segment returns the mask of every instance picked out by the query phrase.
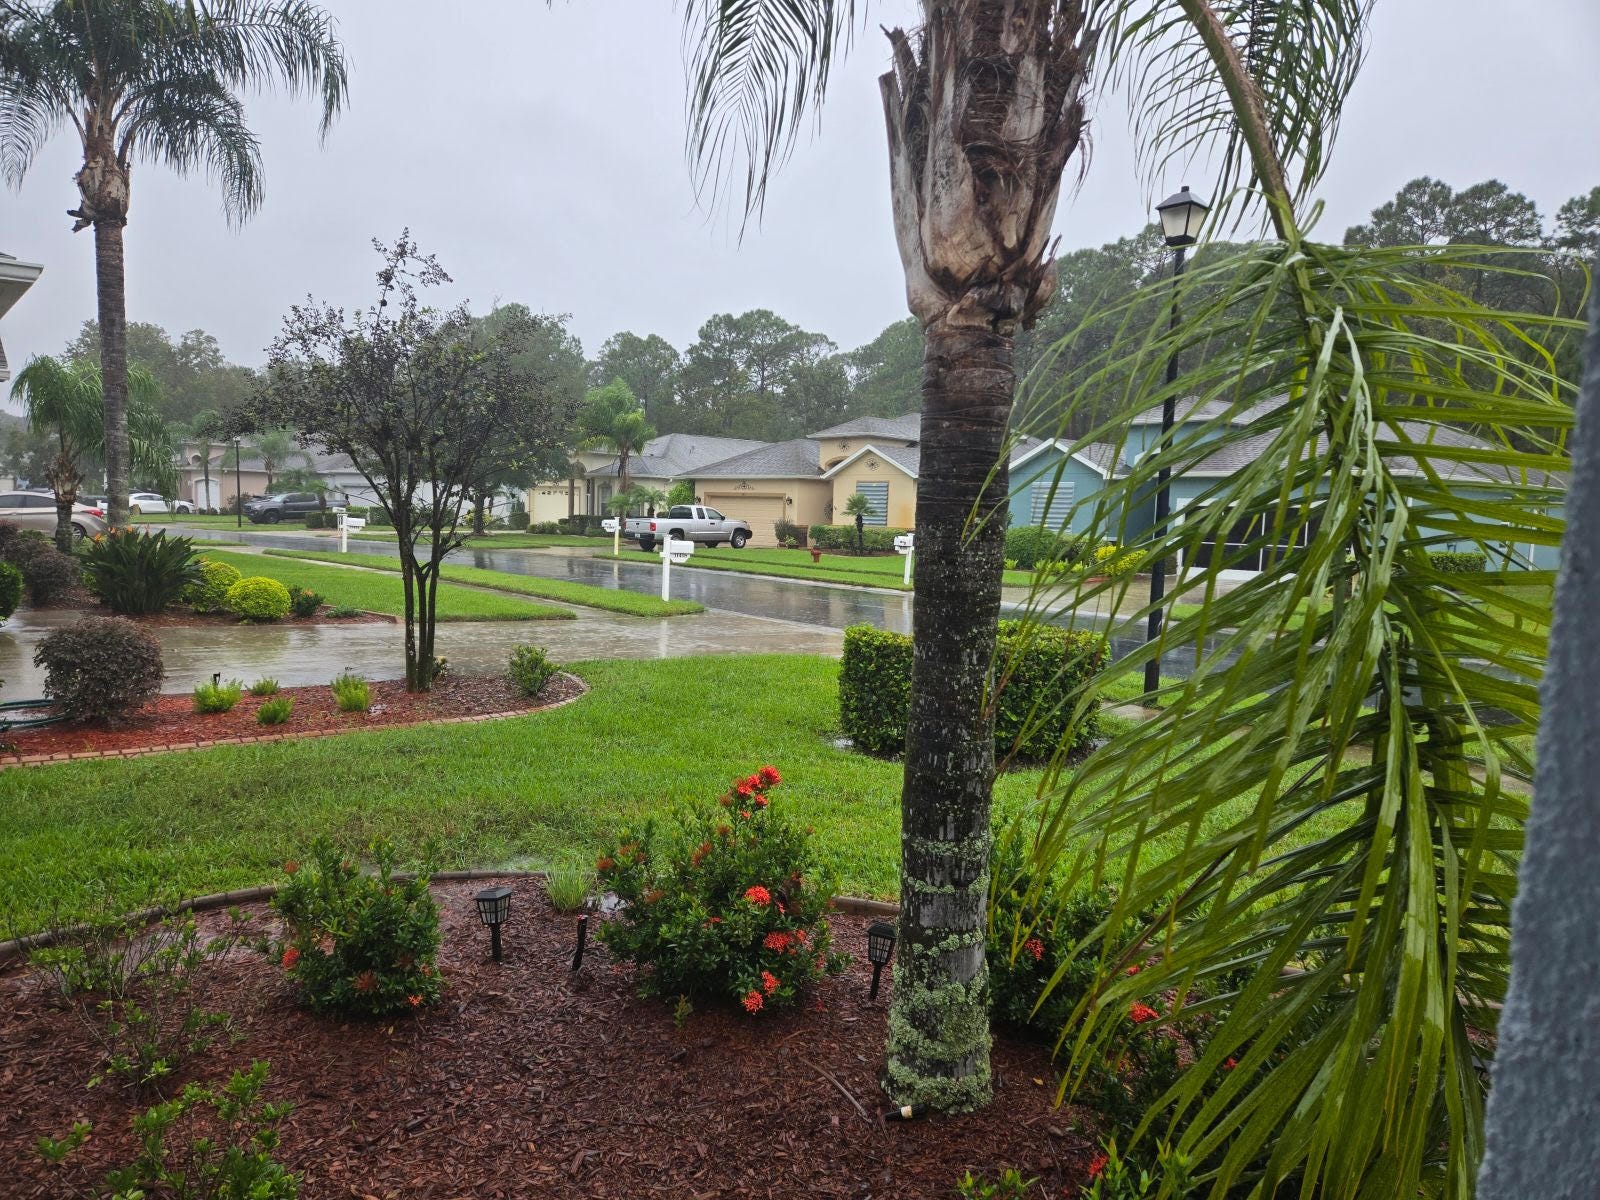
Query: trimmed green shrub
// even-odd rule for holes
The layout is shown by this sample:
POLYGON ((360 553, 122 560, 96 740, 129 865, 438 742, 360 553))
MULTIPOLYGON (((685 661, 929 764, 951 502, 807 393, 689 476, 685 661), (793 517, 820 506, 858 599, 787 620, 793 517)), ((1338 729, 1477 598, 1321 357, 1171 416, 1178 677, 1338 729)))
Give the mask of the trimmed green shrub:
POLYGON ((289 585, 288 590, 290 609, 296 618, 309 618, 315 616, 324 601, 324 597, 313 590, 296 585, 289 585))
MULTIPOLYGON (((857 547, 857 532, 854 524, 844 525, 819 525, 810 525, 808 533, 810 548, 826 550, 854 551, 857 547)), ((894 551, 894 537, 911 531, 905 529, 867 526, 862 530, 862 545, 866 551, 894 551)))
POLYGON ((288 880, 271 903, 285 921, 287 937, 272 948, 281 967, 299 987, 305 1003, 314 1011, 379 1017, 436 1003, 442 982, 436 963, 439 944, 438 909, 429 891, 427 869, 407 881, 393 877, 394 851, 384 842, 373 843, 371 851, 377 870, 369 875, 325 838, 319 838, 307 864, 285 863, 288 880))
POLYGON ((1037 526, 1021 526, 1009 529, 1006 534, 1004 557, 1014 562, 1017 569, 1032 570, 1046 563, 1071 563, 1081 557, 1086 547, 1086 539, 1079 535, 1065 534, 1055 530, 1037 526))
POLYGON ((209 612, 219 611, 225 608, 228 590, 243 577, 232 565, 202 556, 197 561, 198 575, 185 589, 182 595, 183 601, 198 611, 209 612))
POLYGON ((769 793, 782 779, 770 765, 733 784, 717 803, 686 814, 660 837, 652 821, 637 835, 626 833, 596 863, 601 887, 614 892, 624 903, 617 918, 603 923, 598 935, 615 957, 638 964, 640 994, 694 1000, 717 998, 737 1001, 749 1015, 795 1003, 807 982, 844 966, 841 957, 830 953, 826 915, 834 890, 834 875, 818 861, 809 834, 776 814, 769 793))
POLYGON ((338 605, 330 608, 326 616, 332 618, 354 618, 362 615, 362 610, 353 606, 345 605, 338 605))
POLYGON ((325 526, 324 515, 320 512, 315 512, 311 513, 307 513, 304 518, 304 527, 308 529, 319 529, 333 526, 325 526))
POLYGON ((227 609, 246 621, 257 622, 271 622, 283 619, 290 611, 290 597, 287 587, 277 580, 265 577, 247 577, 232 585, 227 592, 225 599, 227 609))
POLYGON ((392 522, 382 508, 374 505, 368 512, 366 519, 368 528, 392 528, 392 522))
MULTIPOLYGON (((997 755, 1002 759, 1047 760, 1065 743, 1069 754, 1086 752, 1098 735, 1098 701, 1073 723, 1078 689, 1103 663, 1109 648, 1104 636, 1086 631, 1072 631, 1006 620, 999 625, 996 661, 1002 676, 995 730, 997 755)), ((840 727, 859 749, 874 752, 903 752, 909 714, 913 639, 862 624, 845 629, 840 681, 840 727)))
POLYGON ((504 521, 507 528, 513 531, 524 532, 528 529, 530 522, 528 513, 523 510, 509 512, 505 517, 504 521))
POLYGON ((786 520, 780 520, 775 523, 775 534, 779 544, 787 546, 792 542, 795 547, 800 548, 806 547, 809 535, 808 527, 786 520))
POLYGON ((288 696, 275 696, 258 707, 256 717, 259 725, 274 726, 284 724, 291 714, 294 702, 293 698, 288 696))
POLYGON ((665 505, 669 508, 675 505, 693 505, 696 501, 693 482, 686 480, 679 480, 672 485, 667 494, 665 505))
POLYGON ((544 535, 555 535, 563 532, 561 524, 556 521, 548 521, 529 526, 529 532, 544 535))
POLYGON ((1488 555, 1483 552, 1433 552, 1428 555, 1431 567, 1437 572, 1451 574, 1461 574, 1482 573, 1488 569, 1488 555))
POLYGON ((543 648, 531 645, 519 645, 512 650, 509 660, 508 676, 513 685, 526 696, 535 698, 560 668, 549 659, 547 653, 543 648))
POLYGON ((165 530, 154 532, 131 528, 110 530, 88 541, 81 554, 81 567, 88 586, 112 611, 123 614, 159 613, 182 596, 188 587, 201 577, 192 540, 182 536, 169 538, 165 530))
POLYGON ((14 612, 20 603, 24 587, 23 573, 15 566, 7 562, 0 562, 0 623, 10 617, 14 612))
POLYGON ((69 719, 111 723, 131 714, 158 693, 164 672, 159 645, 154 637, 125 619, 90 616, 48 634, 35 651, 34 663, 46 672, 44 692, 69 719))
POLYGON ((367 712, 370 706, 370 690, 369 683, 363 676, 347 671, 335 677, 329 685, 340 712, 367 712))
POLYGON ((243 693, 243 686, 240 680, 235 679, 224 682, 219 681, 199 683, 194 689, 193 696, 194 712, 202 714, 226 713, 238 703, 243 693))
POLYGON ((1111 578, 1120 578, 1136 573, 1142 562, 1142 556, 1139 551, 1117 546, 1112 543, 1105 543, 1098 546, 1078 564, 1090 575, 1111 578))
POLYGON ((82 567, 75 556, 62 553, 43 535, 35 531, 24 531, 11 540, 3 556, 22 572, 31 603, 37 606, 46 606, 64 598, 84 583, 82 567))

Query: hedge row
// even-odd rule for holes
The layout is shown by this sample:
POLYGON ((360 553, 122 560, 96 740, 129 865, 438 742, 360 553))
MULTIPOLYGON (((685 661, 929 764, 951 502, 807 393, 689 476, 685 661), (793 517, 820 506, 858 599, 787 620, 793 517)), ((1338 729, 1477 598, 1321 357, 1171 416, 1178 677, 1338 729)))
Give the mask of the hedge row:
MULTIPOLYGON (((1072 724, 1078 689, 1102 666, 1109 649, 1105 637, 1085 631, 1071 631, 1007 620, 999 624, 997 660, 1005 674, 996 713, 996 754, 1035 761, 1049 759, 1063 743, 1074 756, 1088 750, 1099 733, 1097 700, 1072 724)), ((901 752, 904 747, 909 711, 913 654, 911 637, 856 624, 845 629, 840 681, 841 729, 858 748, 875 752, 901 752)))
MULTIPOLYGON (((857 531, 854 525, 818 525, 809 527, 809 541, 811 548, 826 550, 857 550, 857 531)), ((911 532, 907 529, 866 526, 862 532, 862 545, 868 551, 891 551, 895 549, 893 540, 896 536, 911 532)))
POLYGON ((1483 552, 1434 552, 1429 555, 1430 563, 1434 570, 1443 573, 1480 573, 1487 570, 1488 556, 1483 552))

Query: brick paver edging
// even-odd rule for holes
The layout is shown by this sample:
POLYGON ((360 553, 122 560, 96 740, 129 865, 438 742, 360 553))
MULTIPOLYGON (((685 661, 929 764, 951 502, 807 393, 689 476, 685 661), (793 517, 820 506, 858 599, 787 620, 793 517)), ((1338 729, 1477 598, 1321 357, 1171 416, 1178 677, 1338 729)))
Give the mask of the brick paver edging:
POLYGON ((232 745, 248 745, 300 739, 305 739, 433 725, 471 724, 526 716, 550 711, 582 699, 589 691, 588 685, 576 676, 566 675, 582 688, 578 694, 559 701, 533 708, 474 715, 379 724, 362 728, 346 728, 270 732, 200 741, 165 743, 146 747, 117 750, 97 750, 27 755, 6 754, 0 757, 0 769, 49 765, 65 762, 136 758, 159 754, 199 750, 232 745))

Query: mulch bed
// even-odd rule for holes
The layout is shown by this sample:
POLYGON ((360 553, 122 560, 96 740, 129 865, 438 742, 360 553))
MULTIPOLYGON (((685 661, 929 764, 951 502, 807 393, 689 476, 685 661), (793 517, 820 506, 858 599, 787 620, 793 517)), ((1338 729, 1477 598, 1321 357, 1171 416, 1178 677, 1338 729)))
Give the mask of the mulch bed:
MULTIPOLYGON (((976 1116, 882 1122, 886 1102, 877 1084, 890 983, 869 1003, 870 968, 861 956, 843 975, 818 982, 798 1009, 753 1019, 732 1008, 698 1011, 677 1029, 669 1005, 636 997, 631 967, 615 965, 593 938, 581 973, 569 972, 577 918, 552 912, 537 881, 517 880, 503 964, 491 963, 470 895, 483 883, 439 883, 446 995, 436 1009, 386 1022, 341 1022, 306 1014, 276 965, 243 950, 215 975, 213 1007, 231 1011, 244 1037, 235 1045, 210 1048, 182 1077, 217 1080, 257 1059, 270 1060, 269 1098, 295 1102, 277 1157, 304 1177, 303 1198, 505 1199, 527 1197, 806 1197, 948 1199, 963 1171, 994 1177, 1009 1166, 1042 1180, 1038 1196, 1077 1196, 1094 1151, 1084 1111, 1052 1107, 1054 1077, 1044 1048, 996 1039, 996 1101, 976 1116)), ((96 1063, 91 1045, 59 1000, 25 970, 14 968, 0 979, 0 1163, 8 1164, 6 1192, 17 1197, 56 1197, 92 1182, 134 1153, 128 1119, 143 1107, 109 1085, 84 1090, 96 1063), (94 1135, 65 1168, 48 1168, 31 1150, 39 1135, 60 1136, 81 1118, 94 1121, 94 1135)), ((859 954, 869 917, 834 915, 836 944, 859 954)))
POLYGON ((153 750, 242 738, 314 732, 345 732, 394 725, 533 710, 569 699, 584 692, 580 681, 563 673, 554 677, 535 699, 526 697, 503 677, 446 674, 425 694, 408 694, 402 681, 370 682, 371 708, 367 713, 340 713, 328 685, 283 687, 278 694, 295 699, 289 721, 275 727, 258 724, 256 711, 267 698, 246 693, 228 713, 196 714, 189 695, 163 695, 115 728, 71 723, 0 733, 0 763, 31 756, 153 750))

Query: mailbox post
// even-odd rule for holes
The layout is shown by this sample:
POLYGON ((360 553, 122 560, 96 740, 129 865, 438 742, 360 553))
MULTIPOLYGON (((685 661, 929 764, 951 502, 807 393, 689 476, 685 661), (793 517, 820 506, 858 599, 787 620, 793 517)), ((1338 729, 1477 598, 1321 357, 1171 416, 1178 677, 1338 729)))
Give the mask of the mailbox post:
POLYGON ((897 535, 894 539, 894 549, 904 557, 904 582, 907 587, 911 584, 912 558, 914 551, 914 533, 897 535))
POLYGON ((339 514, 340 520, 340 553, 348 553, 348 536, 351 531, 358 532, 364 529, 367 523, 366 518, 350 517, 346 511, 339 514))
POLYGON ((663 602, 670 599, 670 574, 673 563, 684 564, 691 556, 695 543, 689 540, 672 539, 669 534, 663 541, 661 550, 662 566, 662 575, 661 598, 663 602))

